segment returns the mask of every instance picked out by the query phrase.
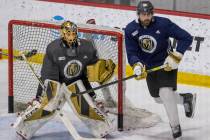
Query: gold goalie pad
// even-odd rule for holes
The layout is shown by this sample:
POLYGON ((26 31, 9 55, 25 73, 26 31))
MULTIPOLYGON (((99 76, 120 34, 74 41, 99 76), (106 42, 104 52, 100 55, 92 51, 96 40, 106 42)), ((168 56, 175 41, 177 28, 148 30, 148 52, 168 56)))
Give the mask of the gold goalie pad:
MULTIPOLYGON (((76 96, 72 95, 71 94, 70 99, 75 109, 77 114, 82 117, 85 117, 90 119, 104 121, 104 118, 98 114, 97 113, 95 109, 90 106, 82 95, 80 96, 76 96)), ((80 92, 80 90, 78 86, 76 85, 78 84, 72 84, 67 86, 68 90, 72 92, 74 94, 78 94, 76 93, 80 92)))
POLYGON ((55 110, 51 111, 43 109, 50 103, 50 102, 54 97, 55 99, 56 93, 57 95, 60 88, 60 83, 59 83, 55 81, 50 80, 46 80, 45 83, 45 91, 43 91, 43 95, 41 96, 39 101, 32 101, 32 105, 27 108, 25 112, 26 118, 25 122, 26 121, 28 121, 41 119, 52 116, 54 114, 55 110))
POLYGON ((89 81, 92 82, 100 82, 98 83, 102 84, 107 81, 111 78, 114 72, 114 70, 116 66, 112 60, 110 59, 106 60, 102 59, 99 59, 96 63, 92 65, 88 65, 87 68, 87 76, 89 81))

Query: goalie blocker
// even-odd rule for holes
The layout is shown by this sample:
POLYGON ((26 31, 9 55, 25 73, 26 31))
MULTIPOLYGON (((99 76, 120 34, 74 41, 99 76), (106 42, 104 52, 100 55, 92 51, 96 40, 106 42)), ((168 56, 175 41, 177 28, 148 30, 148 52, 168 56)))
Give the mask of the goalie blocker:
POLYGON ((101 84, 102 84, 109 80, 113 74, 114 72, 114 70, 116 66, 112 60, 110 59, 107 60, 101 59, 96 62, 96 63, 92 65, 88 65, 87 68, 87 75, 89 82, 97 82, 101 84))

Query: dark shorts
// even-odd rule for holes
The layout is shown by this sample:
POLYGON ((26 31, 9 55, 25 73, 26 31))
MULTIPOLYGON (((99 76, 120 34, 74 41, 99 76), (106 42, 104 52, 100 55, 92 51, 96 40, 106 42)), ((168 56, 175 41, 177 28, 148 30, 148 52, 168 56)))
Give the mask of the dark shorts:
POLYGON ((152 72, 148 74, 146 79, 148 88, 151 96, 154 97, 159 97, 159 88, 164 87, 172 87, 174 91, 175 90, 177 89, 177 70, 173 70, 168 72, 163 70, 159 70, 159 71, 152 72))

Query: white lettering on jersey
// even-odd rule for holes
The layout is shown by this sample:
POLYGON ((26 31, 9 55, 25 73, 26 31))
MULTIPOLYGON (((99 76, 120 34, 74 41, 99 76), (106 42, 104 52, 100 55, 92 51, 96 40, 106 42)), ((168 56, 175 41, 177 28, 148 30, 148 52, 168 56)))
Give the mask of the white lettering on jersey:
POLYGON ((133 32, 132 35, 132 36, 136 36, 138 34, 138 30, 137 30, 133 32))
POLYGON ((58 57, 58 60, 61 61, 66 59, 64 55, 63 57, 58 57))

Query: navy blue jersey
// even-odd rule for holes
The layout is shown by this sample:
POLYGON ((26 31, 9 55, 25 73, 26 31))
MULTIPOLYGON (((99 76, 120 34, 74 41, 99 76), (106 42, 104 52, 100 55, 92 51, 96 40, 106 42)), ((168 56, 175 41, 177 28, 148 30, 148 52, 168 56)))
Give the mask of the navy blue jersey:
POLYGON ((159 66, 163 64, 165 60, 165 59, 168 55, 168 51, 171 47, 169 41, 169 37, 175 38, 177 41, 177 46, 176 51, 177 51, 183 54, 191 44, 192 42, 192 36, 187 32, 168 19, 166 18, 154 16, 154 21, 152 21, 150 25, 146 28, 145 28, 140 24, 138 20, 134 20, 127 25, 125 29, 125 39, 127 55, 128 61, 131 66, 137 62, 140 62, 144 64, 148 68, 159 66))

